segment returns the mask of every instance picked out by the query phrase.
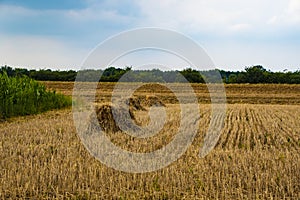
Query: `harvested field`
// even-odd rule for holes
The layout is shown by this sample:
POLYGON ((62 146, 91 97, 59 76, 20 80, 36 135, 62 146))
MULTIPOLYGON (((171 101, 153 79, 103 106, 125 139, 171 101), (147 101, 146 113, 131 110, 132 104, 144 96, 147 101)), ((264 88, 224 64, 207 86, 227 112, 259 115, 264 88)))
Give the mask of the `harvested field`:
MULTIPOLYGON (((216 146, 210 154, 203 158, 198 157, 210 120, 211 106, 200 99, 200 109, 201 113, 198 133, 192 144, 181 158, 167 167, 154 172, 138 174, 127 173, 115 170, 106 166, 90 155, 81 142, 76 132, 71 110, 52 111, 39 115, 14 118, 0 124, 0 199, 32 198, 37 199, 55 198, 88 199, 300 199, 300 86, 296 85, 226 85, 228 102, 224 128, 216 146)), ((178 129, 180 109, 173 93, 162 87, 160 91, 155 90, 155 85, 137 90, 130 106, 137 107, 131 111, 137 123, 145 126, 149 120, 148 112, 150 104, 144 102, 147 98, 159 100, 166 110, 168 120, 160 133, 152 137, 143 139, 134 137, 124 134, 118 129, 107 130, 107 135, 113 143, 128 151, 137 152, 151 152, 164 146, 172 140, 178 129)), ((110 113, 109 100, 113 86, 111 83, 103 83, 97 95, 103 98, 97 102, 97 106, 107 105, 100 109, 104 116, 110 113)), ((62 91, 66 94, 72 94, 71 83, 54 83, 46 82, 47 86, 58 91, 62 91)), ((199 99, 209 97, 204 85, 193 84, 199 99)), ((108 124, 112 116, 103 118, 108 124)))
MULTIPOLYGON (((300 104, 300 85, 292 84, 226 84, 225 86, 227 99, 227 103, 233 103, 246 104, 244 103, 255 104, 300 104)), ((174 99, 174 95, 165 87, 158 86, 157 84, 146 84, 149 86, 144 87, 139 90, 139 95, 145 97, 151 93, 155 92, 158 97, 166 103, 176 103, 176 99, 174 99)), ((68 95, 72 95, 72 91, 74 84, 73 82, 43 82, 48 88, 53 89, 64 94, 68 95)), ((101 101, 108 101, 111 96, 111 93, 116 83, 102 83, 98 85, 98 90, 97 94, 101 94, 98 100, 101 101)), ((209 93, 205 84, 191 84, 195 91, 199 99, 199 103, 210 103, 209 93)), ((177 84, 180 91, 180 84, 177 84)), ((172 84, 176 86, 176 83, 172 84)))

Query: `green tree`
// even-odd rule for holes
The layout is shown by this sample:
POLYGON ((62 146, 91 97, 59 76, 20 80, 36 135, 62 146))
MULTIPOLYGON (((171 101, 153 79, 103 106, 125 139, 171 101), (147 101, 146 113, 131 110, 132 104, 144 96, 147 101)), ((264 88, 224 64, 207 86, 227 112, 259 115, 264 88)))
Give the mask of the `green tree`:
POLYGON ((204 83, 204 80, 200 73, 196 70, 189 68, 187 69, 185 69, 179 72, 188 80, 186 81, 189 81, 191 83, 204 83))
POLYGON ((265 75, 266 69, 259 65, 257 66, 247 67, 245 68, 246 74, 246 82, 251 83, 265 83, 265 75))

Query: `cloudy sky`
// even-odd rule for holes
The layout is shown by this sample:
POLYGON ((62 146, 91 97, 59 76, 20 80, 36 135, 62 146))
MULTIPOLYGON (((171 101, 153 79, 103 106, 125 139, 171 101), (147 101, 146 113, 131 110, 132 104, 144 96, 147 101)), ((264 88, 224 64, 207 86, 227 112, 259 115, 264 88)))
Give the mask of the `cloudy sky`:
MULTIPOLYGON (((175 30, 191 38, 201 45, 212 59, 217 68, 228 70, 243 70, 245 66, 260 64, 273 71, 293 70, 300 70, 300 0, 216 0, 102 0, 53 0, 49 1, 33 0, 0 0, 0 65, 5 65, 33 68, 72 69, 78 69, 90 51, 101 42, 111 36, 130 29, 146 27, 155 27, 175 30)), ((127 61, 119 64, 135 65, 136 61, 127 61)), ((175 65, 182 65, 175 59, 169 63, 175 65)))

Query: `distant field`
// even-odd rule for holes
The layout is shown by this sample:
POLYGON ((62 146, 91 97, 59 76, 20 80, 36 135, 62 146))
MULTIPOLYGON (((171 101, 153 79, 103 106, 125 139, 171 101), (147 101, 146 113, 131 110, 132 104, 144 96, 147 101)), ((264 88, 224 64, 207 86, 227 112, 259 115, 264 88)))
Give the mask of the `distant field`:
MULTIPOLYGON (((225 86, 227 99, 227 103, 237 103, 262 104, 300 104, 300 84, 226 84, 225 86)), ((74 84, 73 82, 42 82, 49 88, 54 89, 64 94, 68 95, 72 95, 72 91, 74 84)), ((191 84, 199 98, 199 102, 206 103, 210 101, 209 94, 207 88, 205 84, 191 84)), ((102 100, 108 101, 112 90, 115 84, 116 83, 100 83, 98 92, 101 96, 102 100)), ((171 95, 169 90, 164 87, 162 91, 157 93, 156 95, 160 95, 162 98, 166 98, 171 95)), ((154 85, 154 88, 151 86, 153 90, 157 91, 157 85, 154 85)), ((150 91, 148 90, 144 90, 144 96, 150 91)), ((143 91, 139 92, 143 93, 143 91)))
MULTIPOLYGON (((53 198, 90 199, 230 199, 300 199, 300 85, 226 85, 226 90, 228 103, 225 124, 220 138, 215 148, 209 155, 201 159, 197 156, 203 142, 203 138, 210 122, 210 111, 209 96, 205 85, 199 84, 192 84, 199 98, 201 115, 198 134, 186 153, 178 160, 169 166, 155 172, 140 174, 133 174, 117 171, 107 167, 98 161, 89 154, 80 141, 76 133, 71 110, 51 111, 40 115, 14 118, 0 124, 0 199, 32 198, 39 199, 53 198)), ((178 116, 180 110, 174 95, 164 87, 153 84, 138 90, 135 95, 142 98, 148 95, 155 95, 165 103, 168 111, 168 120, 160 134, 148 139, 138 139, 117 133, 107 134, 113 142, 124 149, 136 152, 148 152, 160 148, 170 142, 178 127, 178 116), (157 91, 160 86, 161 90, 157 91)), ((97 104, 102 104, 109 101, 114 83, 104 83, 99 86, 97 104)), ((45 82, 47 87, 67 95, 72 95, 73 83, 59 82, 45 82)), ((134 112, 138 122, 142 124, 147 123, 147 110, 139 110, 134 112)))

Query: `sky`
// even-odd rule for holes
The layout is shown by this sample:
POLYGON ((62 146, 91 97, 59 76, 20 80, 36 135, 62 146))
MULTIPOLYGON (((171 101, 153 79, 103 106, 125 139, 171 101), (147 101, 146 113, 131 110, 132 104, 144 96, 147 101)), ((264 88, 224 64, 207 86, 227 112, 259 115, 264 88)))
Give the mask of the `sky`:
MULTIPOLYGON (((262 65, 268 70, 277 71, 287 70, 291 71, 300 70, 300 0, 201 0, 153 0, 149 1, 143 0, 53 0, 49 1, 33 0, 0 0, 0 65, 7 65, 15 67, 24 67, 32 69, 42 69, 47 68, 64 70, 69 69, 79 69, 82 64, 92 50, 100 43, 112 36, 128 30, 146 27, 154 27, 173 30, 185 35, 195 41, 203 48, 213 61, 216 68, 235 71, 242 70, 247 66, 262 65)), ((187 64, 169 56, 162 55, 158 56, 153 55, 153 62, 165 63, 173 67, 184 68, 187 64)), ((142 56, 138 55, 119 60, 116 64, 121 67, 125 65, 138 65, 143 63, 142 56)))

